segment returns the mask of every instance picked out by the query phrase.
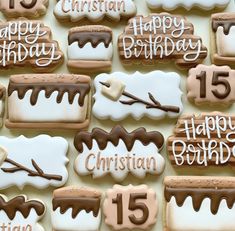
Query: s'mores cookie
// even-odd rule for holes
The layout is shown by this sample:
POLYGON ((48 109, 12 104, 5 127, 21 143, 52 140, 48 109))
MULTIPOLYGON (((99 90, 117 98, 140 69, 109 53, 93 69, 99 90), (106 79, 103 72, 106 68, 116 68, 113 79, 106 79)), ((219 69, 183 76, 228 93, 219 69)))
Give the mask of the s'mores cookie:
POLYGON ((53 210, 51 214, 52 223, 53 231, 85 231, 83 230, 95 231, 99 230, 101 219, 101 211, 100 206, 102 194, 98 191, 94 189, 82 187, 69 186, 64 188, 58 189, 54 191, 52 205, 53 203, 53 210))
POLYGON ((110 70, 112 65, 113 47, 113 37, 111 28, 103 26, 97 25, 91 26, 85 26, 72 28, 69 32, 68 39, 68 68, 72 71, 76 73, 81 71, 85 72, 89 71, 90 72, 95 72, 106 71, 110 70))
POLYGON ((8 89, 8 119, 5 125, 9 128, 38 128, 71 129, 79 130, 88 126, 89 122, 90 90, 91 88, 90 77, 86 76, 65 74, 52 74, 44 75, 32 74, 30 75, 19 75, 11 76, 8 89))

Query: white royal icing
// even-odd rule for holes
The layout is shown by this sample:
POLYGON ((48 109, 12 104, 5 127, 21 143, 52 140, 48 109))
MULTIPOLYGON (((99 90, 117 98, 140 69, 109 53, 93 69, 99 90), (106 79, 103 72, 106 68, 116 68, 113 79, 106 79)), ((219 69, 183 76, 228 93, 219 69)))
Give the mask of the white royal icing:
POLYGON ((196 6, 202 8, 200 9, 208 10, 212 9, 216 7, 224 7, 231 1, 229 0, 146 0, 150 8, 163 8, 166 10, 173 10, 177 8, 182 6, 188 10, 196 6))
POLYGON ((56 175, 61 176, 63 180, 52 180, 46 179, 42 177, 36 176, 31 176, 25 171, 17 171, 13 173, 8 173, 3 171, 2 168, 9 169, 14 168, 13 164, 9 163, 5 161, 1 167, 0 165, 0 189, 4 189, 15 185, 22 189, 26 185, 31 185, 35 187, 40 189, 48 187, 48 186, 59 187, 65 184, 68 177, 68 173, 66 167, 68 160, 66 156, 68 149, 68 142, 64 138, 58 137, 51 137, 47 135, 40 135, 33 138, 27 138, 24 136, 20 136, 17 138, 9 138, 2 136, 0 138, 0 145, 6 150, 8 154, 7 158, 12 160, 17 163, 18 163, 31 170, 36 171, 36 170, 32 164, 32 158, 45 174, 56 175))
POLYGON ((75 169, 79 175, 86 175, 93 174, 93 178, 97 178, 105 176, 106 174, 110 174, 115 180, 120 181, 124 180, 129 173, 139 178, 143 179, 146 175, 146 173, 157 174, 161 174, 164 170, 165 166, 165 162, 164 158, 160 155, 157 147, 152 143, 146 146, 140 141, 136 140, 133 147, 131 151, 128 151, 126 146, 124 142, 120 139, 117 147, 110 142, 108 142, 107 147, 103 150, 100 149, 96 141, 92 140, 92 149, 89 149, 84 143, 83 148, 83 152, 79 154, 75 162, 75 169))
POLYGON ((113 53, 113 44, 111 43, 107 49, 102 41, 97 47, 93 48, 90 42, 86 43, 84 47, 82 48, 79 47, 78 42, 75 42, 68 46, 68 59, 71 60, 98 60, 103 61, 101 60, 106 60, 108 61, 112 59, 113 53))
POLYGON ((194 210, 192 202, 192 199, 189 195, 186 199, 183 205, 180 208, 177 204, 174 197, 171 198, 170 202, 166 204, 166 226, 167 230, 182 231, 234 231, 235 229, 234 223, 235 217, 235 205, 230 209, 227 205, 226 200, 222 200, 220 204, 219 209, 216 215, 211 213, 211 202, 209 198, 205 198, 203 201, 199 211, 194 210))
POLYGON ((54 10, 54 14, 59 18, 70 18, 71 21, 75 22, 80 20, 84 18, 87 18, 92 21, 97 21, 101 20, 106 16, 111 19, 116 21, 120 21, 121 16, 126 17, 133 16, 136 12, 136 7, 133 1, 134 0, 80 0, 59 0, 56 5, 54 10))
POLYGON ((224 30, 222 26, 219 26, 216 32, 216 41, 217 51, 218 55, 226 57, 234 57, 235 55, 235 45, 234 41, 235 37, 235 26, 232 26, 229 31, 229 33, 228 35, 224 34, 224 30))
POLYGON ((65 213, 61 214, 60 209, 61 208, 57 208, 56 210, 51 213, 51 218, 52 226, 54 230, 73 231, 87 231, 87 230, 91 231, 95 231, 99 230, 99 228, 101 220, 101 212, 100 210, 97 217, 93 216, 93 212, 92 211, 88 213, 84 210, 80 211, 74 220, 72 217, 72 208, 69 208, 65 213))
POLYGON ((36 104, 34 105, 30 104, 30 99, 32 94, 32 90, 28 90, 25 95, 23 99, 19 99, 17 91, 14 91, 8 99, 8 117, 11 122, 26 122, 24 121, 31 122, 84 122, 87 116, 88 106, 88 96, 85 97, 84 104, 83 106, 80 106, 78 102, 79 97, 79 93, 76 95, 72 104, 69 103, 68 94, 69 93, 65 93, 60 103, 57 103, 57 98, 58 92, 54 91, 48 99, 45 95, 45 91, 43 90, 40 91, 36 104))
POLYGON ((119 72, 114 73, 110 74, 102 74, 96 77, 94 81, 96 92, 94 96, 95 102, 93 108, 93 113, 97 118, 102 119, 111 119, 117 121, 119 121, 129 116, 129 115, 138 120, 145 116, 154 119, 161 119, 167 116, 171 118, 175 118, 179 116, 183 109, 183 105, 181 99, 182 93, 180 89, 180 76, 176 73, 165 73, 161 71, 155 71, 147 74, 144 74, 137 72, 131 75, 119 72), (125 91, 142 99, 149 102, 152 102, 149 96, 150 92, 154 98, 161 103, 161 105, 173 106, 179 108, 179 113, 173 112, 166 112, 162 110, 156 108, 152 109, 151 108, 147 109, 145 104, 135 103, 131 105, 127 105, 120 102, 120 100, 125 101, 130 101, 130 99, 123 95, 116 101, 114 101, 101 92, 103 87, 100 82, 105 82, 111 78, 115 78, 125 84, 125 91))

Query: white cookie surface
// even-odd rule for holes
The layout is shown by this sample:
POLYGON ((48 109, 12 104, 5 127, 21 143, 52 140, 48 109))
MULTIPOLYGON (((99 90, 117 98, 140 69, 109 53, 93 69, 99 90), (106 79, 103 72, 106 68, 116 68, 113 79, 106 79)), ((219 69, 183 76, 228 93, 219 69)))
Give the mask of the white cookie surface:
POLYGON ((76 22, 82 19, 86 18, 94 22, 99 21, 106 17, 114 21, 119 21, 121 17, 130 17, 136 15, 136 8, 135 3, 131 0, 105 0, 101 1, 91 0, 86 1, 82 0, 59 0, 55 6, 54 13, 57 18, 62 20, 68 17, 72 22, 76 22))
POLYGON ((0 145, 8 152, 7 158, 4 162, 0 168, 0 188, 3 189, 13 186, 18 186, 21 190, 26 185, 31 185, 34 187, 42 189, 48 187, 48 186, 59 187, 65 184, 68 177, 68 173, 66 167, 68 160, 66 156, 68 149, 68 142, 64 138, 58 137, 51 137, 47 135, 40 135, 33 138, 27 138, 23 136, 19 136, 18 138, 9 138, 1 136, 0 139, 0 145))
POLYGON ((210 10, 216 7, 218 7, 222 8, 227 6, 230 1, 231 0, 146 0, 149 7, 154 9, 155 8, 162 8, 166 10, 173 10, 179 7, 183 7, 188 10, 192 9, 195 6, 205 10, 210 10))
MULTIPOLYGON (((117 121, 124 119, 130 115, 135 119, 138 120, 145 116, 146 116, 152 119, 163 119, 164 117, 175 118, 179 116, 184 108, 181 100, 182 92, 180 89, 180 76, 176 73, 165 73, 161 71, 155 71, 147 74, 144 74, 137 72, 131 75, 119 72, 108 74, 102 74, 96 77, 94 81, 96 92, 94 96, 95 102, 93 108, 93 114, 100 119, 110 119, 117 121), (111 79, 116 79, 126 86, 119 99, 115 101, 107 97, 107 91, 104 95, 104 84, 111 79)), ((111 84, 106 90, 112 89, 111 84)))

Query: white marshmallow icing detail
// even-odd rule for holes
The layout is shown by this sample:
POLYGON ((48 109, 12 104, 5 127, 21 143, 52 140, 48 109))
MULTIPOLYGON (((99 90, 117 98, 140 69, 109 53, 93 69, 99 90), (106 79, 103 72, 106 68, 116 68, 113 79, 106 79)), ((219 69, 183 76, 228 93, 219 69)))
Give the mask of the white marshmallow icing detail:
POLYGON ((71 60, 99 60, 101 61, 106 60, 108 61, 112 59, 113 53, 113 44, 111 43, 107 49, 102 41, 97 47, 93 48, 90 42, 86 43, 84 47, 82 48, 79 47, 78 42, 75 42, 68 46, 68 59, 71 60))
POLYGON ((222 200, 220 204, 219 209, 216 215, 212 215, 210 207, 211 207, 211 202, 209 198, 205 198, 202 203, 201 207, 199 211, 194 210, 192 202, 192 199, 189 195, 186 199, 183 205, 180 208, 177 204, 173 196, 170 201, 166 206, 166 229, 169 231, 228 231, 235 231, 234 221, 235 219, 235 206, 232 207, 230 210, 227 205, 226 200, 222 200))
POLYGON ((206 10, 210 10, 216 7, 218 7, 222 8, 227 6, 230 1, 231 0, 146 0, 149 7, 154 9, 155 8, 162 8, 166 10, 173 10, 179 7, 184 7, 185 9, 190 10, 194 7, 196 6, 201 8, 202 9, 206 10))
POLYGON ((51 96, 48 99, 45 95, 45 90, 41 90, 39 94, 38 99, 35 105, 30 104, 30 98, 33 90, 28 90, 23 99, 19 99, 17 91, 14 91, 8 99, 8 114, 10 122, 26 122, 24 121, 31 122, 84 122, 87 116, 88 106, 88 96, 86 96, 84 101, 84 105, 81 107, 78 102, 79 97, 79 93, 76 95, 72 104, 69 103, 68 94, 69 93, 65 93, 61 103, 57 103, 57 97, 58 93, 57 91, 53 92, 51 96))
POLYGON ((46 174, 61 176, 63 178, 60 180, 50 179, 50 180, 42 177, 36 176, 33 177, 28 175, 28 172, 24 171, 17 171, 13 173, 8 173, 3 171, 2 168, 8 169, 14 167, 13 165, 7 162, 4 162, 0 169, 0 189, 4 189, 12 186, 16 186, 23 190, 25 185, 30 185, 34 187, 42 189, 49 187, 47 186, 59 187, 63 186, 66 182, 68 177, 68 174, 66 166, 68 162, 67 156, 68 146, 68 142, 64 138, 60 137, 51 137, 47 135, 40 135, 33 138, 27 138, 23 136, 19 136, 18 138, 9 138, 2 136, 0 138, 0 145, 6 150, 8 154, 7 158, 12 160, 31 170, 36 171, 32 164, 32 160, 36 161, 35 162, 41 169, 46 174))
POLYGON ((109 174, 117 181, 121 181, 125 179, 129 173, 139 178, 143 179, 147 173, 158 175, 164 171, 165 165, 165 161, 159 152, 158 148, 152 143, 146 146, 140 141, 136 140, 133 147, 131 151, 128 151, 126 146, 124 142, 120 139, 117 147, 110 142, 108 142, 107 146, 104 150, 100 150, 99 146, 95 140, 93 140, 92 147, 91 151, 84 143, 83 146, 83 152, 79 154, 75 162, 75 169, 79 175, 87 175, 92 174, 94 178, 99 178, 109 174), (103 161, 108 159, 109 157, 109 161, 103 161), (103 160, 100 159, 103 158, 103 160))
POLYGON ((74 220, 72 217, 72 208, 70 208, 63 214, 60 213, 60 208, 58 208, 54 211, 52 211, 51 216, 52 226, 54 230, 73 231, 88 231, 86 230, 93 231, 98 231, 99 229, 100 224, 101 220, 101 212, 100 210, 97 217, 93 216, 93 212, 92 211, 88 213, 84 210, 80 211, 74 220))
POLYGON ((78 21, 84 18, 88 18, 90 20, 94 22, 102 20, 106 16, 111 19, 115 21, 119 21, 122 15, 125 18, 136 14, 136 8, 135 3, 131 0, 89 0, 59 0, 56 5, 54 10, 54 14, 59 18, 70 18, 71 21, 74 22, 78 21))
POLYGON ((228 35, 224 34, 224 30, 223 27, 219 26, 216 33, 216 46, 218 55, 226 57, 234 57, 235 55, 235 42, 234 44, 235 38, 235 26, 233 26, 231 27, 228 35))
POLYGON ((174 118, 178 117, 181 113, 183 109, 183 105, 181 100, 182 92, 180 89, 180 76, 176 73, 173 72, 169 73, 165 73, 161 71, 154 71, 146 74, 144 74, 137 72, 131 75, 120 72, 109 74, 102 74, 97 76, 94 81, 96 92, 94 96, 95 102, 93 108, 93 113, 97 118, 102 119, 111 119, 115 121, 119 121, 129 116, 129 115, 138 120, 145 116, 146 116, 152 119, 162 119, 165 117, 174 118), (125 91, 139 98, 152 103, 149 94, 150 92, 154 98, 163 105, 172 106, 179 108, 179 112, 165 111, 160 109, 154 108, 146 108, 146 105, 139 103, 134 103, 130 105, 123 104, 119 101, 130 101, 130 99, 123 95, 116 101, 114 101, 108 97, 102 92, 103 86, 100 82, 106 82, 112 78, 116 79, 122 82, 125 86, 125 91))

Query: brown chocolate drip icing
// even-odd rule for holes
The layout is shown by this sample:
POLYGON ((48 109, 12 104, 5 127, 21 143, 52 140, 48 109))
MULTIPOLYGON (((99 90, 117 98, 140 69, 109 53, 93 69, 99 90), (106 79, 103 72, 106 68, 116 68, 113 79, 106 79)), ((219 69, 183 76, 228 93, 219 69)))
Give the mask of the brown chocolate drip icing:
POLYGON ((231 210, 233 206, 235 201, 235 189, 229 189, 207 188, 174 188, 166 187, 165 190, 165 198, 167 202, 170 202, 171 198, 171 197, 175 197, 176 202, 179 207, 183 206, 184 203, 187 197, 192 197, 193 205, 195 211, 197 212, 200 210, 202 203, 205 198, 209 198, 211 201, 211 210, 212 214, 216 215, 218 211, 220 204, 223 199, 225 199, 228 207, 231 210))
POLYGON ((53 202, 53 210, 54 212, 57 208, 61 208, 60 209, 61 214, 64 214, 70 208, 72 208, 72 218, 75 219, 78 214, 83 210, 84 210, 88 213, 93 212, 93 216, 97 217, 99 213, 100 205, 100 198, 94 198, 79 197, 75 198, 54 198, 52 204, 53 202))
POLYGON ((96 141, 98 145, 101 150, 104 150, 109 142, 113 143, 116 147, 119 143, 120 138, 126 145, 128 151, 131 151, 133 147, 136 140, 140 141, 146 146, 151 143, 153 143, 159 148, 157 149, 161 149, 164 143, 164 138, 161 133, 160 133, 156 131, 151 132, 147 132, 144 128, 140 128, 133 131, 133 132, 129 133, 121 126, 118 125, 112 129, 110 133, 98 128, 93 129, 91 133, 83 131, 83 132, 78 133, 75 137, 74 144, 76 148, 79 152, 83 152, 83 143, 85 143, 88 148, 91 149, 92 147, 92 143, 93 139, 96 140, 96 141))
POLYGON ((219 26, 223 27, 224 33, 226 35, 228 35, 230 31, 230 28, 233 26, 235 26, 235 20, 229 19, 231 20, 227 20, 217 19, 219 20, 213 19, 212 24, 212 28, 214 32, 216 32, 219 26))
POLYGON ((91 43, 93 48, 96 48, 102 41, 107 49, 112 41, 112 33, 108 32, 101 32, 97 31, 95 32, 79 32, 70 34, 68 40, 70 45, 75 42, 78 42, 79 47, 82 48, 89 42, 91 43))
POLYGON ((79 93, 79 105, 82 106, 84 105, 85 97, 89 94, 90 90, 91 87, 89 83, 68 84, 64 83, 63 84, 59 83, 35 83, 30 84, 26 83, 16 83, 10 82, 8 89, 8 96, 12 96, 10 95, 15 91, 19 92, 18 93, 18 97, 22 99, 24 98, 27 91, 29 90, 33 90, 30 100, 31 105, 35 105, 37 102, 40 91, 45 90, 45 94, 46 98, 49 98, 52 94, 53 92, 58 91, 57 102, 58 104, 62 102, 63 97, 65 93, 68 93, 69 99, 69 103, 72 104, 77 93, 79 93))
POLYGON ((35 200, 26 201, 26 200, 24 196, 19 196, 12 199, 7 202, 5 201, 3 197, 0 196, 0 210, 4 210, 10 220, 13 220, 15 216, 17 211, 21 212, 25 219, 26 218, 28 217, 31 210, 32 209, 34 209, 38 215, 39 216, 43 215, 45 210, 45 206, 40 202, 35 200))

